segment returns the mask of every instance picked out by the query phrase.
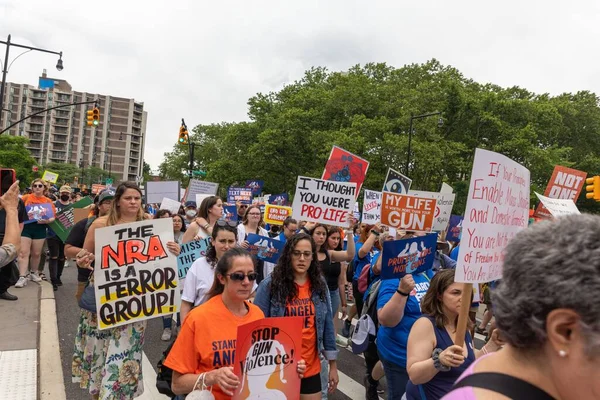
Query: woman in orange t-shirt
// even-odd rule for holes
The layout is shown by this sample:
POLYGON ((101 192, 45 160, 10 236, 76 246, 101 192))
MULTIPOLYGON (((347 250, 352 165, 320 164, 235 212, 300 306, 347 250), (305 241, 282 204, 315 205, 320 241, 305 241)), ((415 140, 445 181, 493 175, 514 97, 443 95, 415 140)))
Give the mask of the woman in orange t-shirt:
POLYGON ((318 262, 316 244, 310 235, 301 232, 288 240, 273 272, 260 283, 254 302, 267 317, 304 316, 304 324, 302 332, 302 359, 306 360, 306 370, 301 383, 300 398, 304 400, 320 399, 322 386, 320 376, 321 366, 319 352, 329 361, 328 392, 333 394, 339 381, 336 359, 338 352, 336 345, 330 296, 325 279, 322 275, 318 262))
MULTIPOLYGON (((245 249, 234 248, 227 251, 219 260, 215 269, 216 278, 209 294, 209 300, 192 310, 186 318, 179 334, 164 364, 173 370, 172 391, 176 394, 187 394, 196 389, 201 389, 203 384, 213 388, 212 392, 216 399, 230 399, 240 382, 233 372, 233 366, 238 326, 264 318, 263 312, 256 306, 247 301, 252 292, 253 284, 257 277, 254 262, 251 256, 245 249)), ((302 361, 298 362, 298 373, 302 376, 306 364, 302 361)))

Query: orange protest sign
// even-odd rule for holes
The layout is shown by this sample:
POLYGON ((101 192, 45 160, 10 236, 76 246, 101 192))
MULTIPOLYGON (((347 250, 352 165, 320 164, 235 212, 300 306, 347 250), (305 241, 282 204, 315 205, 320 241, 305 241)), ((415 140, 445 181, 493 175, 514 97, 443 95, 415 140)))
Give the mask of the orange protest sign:
POLYGON ((383 192, 381 211, 381 223, 393 228, 414 231, 421 231, 430 232, 432 229, 436 207, 436 199, 426 198, 404 195, 388 192, 383 192))
MULTIPOLYGON (((587 173, 577 170, 557 165, 555 168, 545 191, 544 196, 554 199, 570 199, 576 202, 583 187, 584 186, 587 173)), ((534 214, 535 217, 542 218, 552 218, 551 214, 540 202, 534 214)))
POLYGON ((97 194, 101 192, 102 190, 106 189, 106 187, 105 185, 97 184, 92 184, 92 190, 91 188, 92 194, 97 194))
POLYGON ((300 379, 298 375, 296 366, 302 355, 302 332, 304 317, 279 317, 275 318, 265 318, 238 327, 236 344, 234 372, 240 379, 240 384, 233 397, 234 400, 243 399, 299 399, 300 387, 300 379))
POLYGON ((283 225, 283 222, 287 217, 292 215, 292 208, 290 207, 273 205, 267 204, 265 207, 264 218, 263 218, 266 223, 276 225, 283 225))

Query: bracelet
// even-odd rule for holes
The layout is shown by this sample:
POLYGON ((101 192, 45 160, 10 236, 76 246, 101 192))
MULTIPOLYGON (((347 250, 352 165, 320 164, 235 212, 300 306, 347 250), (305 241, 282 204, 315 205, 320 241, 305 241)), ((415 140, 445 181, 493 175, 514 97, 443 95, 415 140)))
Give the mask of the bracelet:
POLYGON ((402 296, 407 297, 411 294, 409 293, 407 293, 403 292, 399 289, 398 288, 396 292, 402 296))
POLYGON ((487 355, 488 353, 488 351, 485 344, 481 349, 481 353, 482 351, 483 355, 487 355))
POLYGON ((371 230, 371 231, 370 233, 375 235, 377 237, 381 236, 380 235, 380 233, 376 231, 371 230))
POLYGON ((203 227, 204 230, 207 230, 210 226, 210 224, 206 223, 203 227))
POLYGON ((452 368, 443 364, 442 364, 439 358, 440 354, 444 351, 440 348, 435 348, 432 353, 432 357, 434 364, 435 369, 439 371, 446 372, 448 371, 452 368))

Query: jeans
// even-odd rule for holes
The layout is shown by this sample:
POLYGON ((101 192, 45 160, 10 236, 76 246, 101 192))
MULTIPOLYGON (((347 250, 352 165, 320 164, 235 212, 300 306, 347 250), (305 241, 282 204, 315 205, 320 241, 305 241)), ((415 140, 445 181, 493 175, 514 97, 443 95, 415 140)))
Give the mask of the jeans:
POLYGON ((321 393, 322 399, 327 399, 328 390, 329 362, 324 356, 320 354, 321 370, 320 374, 321 382, 321 393))
POLYGON ((331 299, 332 309, 332 313, 334 320, 339 317, 338 316, 338 312, 341 304, 341 300, 339 291, 339 287, 338 289, 332 290, 329 291, 331 299))
POLYGON ((52 284, 56 284, 60 282, 64 267, 65 261, 64 249, 65 245, 58 237, 47 238, 47 244, 50 256, 50 258, 48 262, 50 275, 50 279, 52 284))
POLYGON ((409 378, 406 368, 402 367, 398 365, 387 361, 379 355, 380 359, 382 363, 385 373, 387 383, 388 387, 388 400, 400 400, 405 392, 407 383, 409 378))
MULTIPOLYGON (((169 330, 172 326, 172 323, 173 315, 167 315, 169 316, 164 316, 162 317, 163 325, 163 329, 169 328, 169 330)), ((177 313, 177 327, 179 327, 181 326, 180 315, 181 314, 177 313)))

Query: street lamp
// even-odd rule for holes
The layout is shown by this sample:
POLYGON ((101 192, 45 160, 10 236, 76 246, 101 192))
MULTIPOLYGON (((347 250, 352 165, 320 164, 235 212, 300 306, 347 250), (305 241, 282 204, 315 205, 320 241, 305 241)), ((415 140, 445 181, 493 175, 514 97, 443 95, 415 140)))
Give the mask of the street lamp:
MULTIPOLYGON (((2 73, 2 80, 0 86, 0 128, 4 127, 3 126, 2 121, 2 113, 6 80, 6 76, 9 68, 8 62, 9 52, 11 46, 27 49, 27 51, 21 54, 14 59, 13 62, 22 55, 30 51, 37 51, 49 53, 59 55, 59 59, 57 63, 56 67, 58 71, 62 71, 63 69, 62 52, 57 52, 53 51, 19 44, 11 42, 11 35, 9 34, 6 42, 1 40, 0 43, 6 45, 6 49, 2 73)), ((0 134, 2 132, 0 129, 0 134)))
POLYGON ((417 119, 422 119, 433 116, 437 115, 441 116, 438 118, 438 128, 442 127, 444 123, 443 118, 441 117, 442 112, 432 112, 424 114, 415 116, 411 114, 410 121, 410 125, 408 135, 409 133, 408 142, 407 157, 405 169, 405 174, 409 177, 409 166, 411 155, 411 145, 413 130, 413 121, 417 119))

